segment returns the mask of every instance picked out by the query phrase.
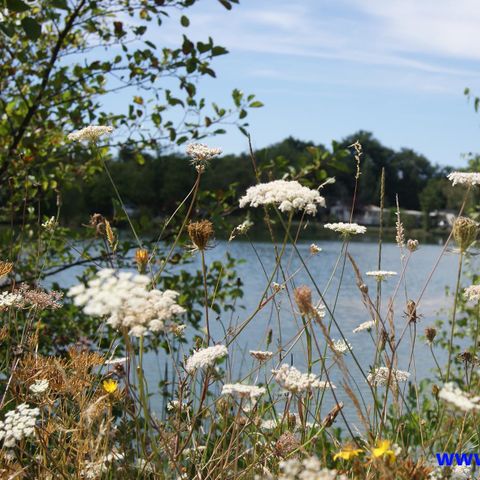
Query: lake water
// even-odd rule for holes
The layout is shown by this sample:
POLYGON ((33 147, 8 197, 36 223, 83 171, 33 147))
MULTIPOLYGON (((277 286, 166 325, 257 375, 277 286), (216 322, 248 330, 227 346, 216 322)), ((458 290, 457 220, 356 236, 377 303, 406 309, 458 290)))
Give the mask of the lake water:
MULTIPOLYGON (((227 252, 234 257, 247 260, 237 268, 238 276, 243 280, 244 298, 239 301, 234 313, 228 313, 219 318, 211 311, 211 326, 213 341, 225 343, 225 331, 229 328, 233 330, 252 314, 258 306, 266 285, 266 273, 270 276, 275 264, 272 243, 255 242, 256 256, 250 243, 241 241, 226 242, 220 241, 206 253, 207 264, 212 261, 224 259, 227 252)), ((265 350, 268 331, 272 329, 272 343, 268 349, 277 352, 281 337, 284 344, 294 338, 301 329, 301 320, 298 314, 294 315, 287 291, 282 291, 257 314, 238 336, 231 348, 226 366, 227 374, 226 382, 238 381, 256 365, 248 354, 248 350, 265 350)), ((420 337, 426 326, 432 325, 437 318, 447 319, 451 312, 453 297, 445 295, 445 288, 454 286, 458 257, 456 253, 446 252, 441 259, 416 312, 421 315, 417 328, 414 365, 409 365, 411 338, 408 330, 399 350, 398 369, 411 371, 412 378, 422 379, 431 374, 434 363, 428 348, 420 337)), ((350 342, 359 363, 367 374, 375 354, 375 347, 368 332, 351 333, 360 323, 372 320, 362 302, 351 264, 347 261, 335 311, 335 317, 345 336, 350 342)), ((419 250, 414 253, 394 303, 394 323, 398 336, 406 324, 406 298, 416 301, 425 284, 430 273, 442 250, 442 245, 421 245, 419 250)), ((322 252, 309 258, 309 242, 299 243, 298 247, 318 287, 324 292, 342 248, 342 241, 316 241, 322 252)), ((349 243, 348 250, 364 275, 365 271, 377 269, 378 245, 368 240, 349 243)), ((320 299, 295 252, 287 248, 281 264, 287 277, 296 272, 288 288, 305 284, 312 288, 314 302, 320 299)), ((396 244, 388 243, 382 246, 382 269, 402 272, 400 253, 396 244)), ((158 384, 165 372, 165 357, 149 355, 146 359, 146 373, 152 385, 158 384)), ((306 363, 305 339, 303 335, 283 361, 293 364, 304 371, 306 363)), ((341 387, 342 377, 337 367, 333 367, 330 372, 332 382, 338 386, 335 392, 339 400, 345 402, 345 410, 350 417, 352 410, 351 401, 341 387)), ((350 354, 344 357, 349 372, 364 394, 369 395, 369 390, 350 354)), ((333 311, 341 273, 342 259, 325 297, 326 302, 333 311)), ((389 297, 395 289, 399 277, 393 277, 382 284, 382 316, 384 316, 389 297)), ((266 366, 248 380, 264 381, 270 374, 270 370, 279 364, 278 353, 266 366)), ((55 279, 64 285, 74 283, 73 277, 78 271, 63 272, 55 279)), ((372 278, 364 276, 371 298, 375 300, 376 281, 372 278)), ((201 266, 198 254, 186 269, 195 270, 201 266)), ((319 326, 314 326, 323 351, 323 336, 319 326)), ((332 327, 331 337, 337 339, 341 338, 336 328, 332 327)), ((331 397, 326 403, 324 412, 334 402, 331 397)), ((160 400, 152 398, 153 406, 159 408, 160 400)), ((320 373, 320 364, 314 366, 314 373, 320 373)), ((194 332, 187 330, 187 337, 191 337, 194 332)), ((273 280, 281 283, 281 276, 273 280)), ((437 351, 441 361, 443 352, 437 351)))

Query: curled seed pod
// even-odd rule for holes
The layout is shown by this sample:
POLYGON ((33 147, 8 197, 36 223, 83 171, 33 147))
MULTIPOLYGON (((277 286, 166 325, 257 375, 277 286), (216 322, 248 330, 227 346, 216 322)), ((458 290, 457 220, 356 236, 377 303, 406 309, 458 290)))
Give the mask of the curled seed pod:
POLYGON ((475 241, 477 236, 478 226, 476 222, 469 218, 465 217, 458 217, 455 221, 453 227, 453 236, 461 252, 464 253, 471 245, 475 241))

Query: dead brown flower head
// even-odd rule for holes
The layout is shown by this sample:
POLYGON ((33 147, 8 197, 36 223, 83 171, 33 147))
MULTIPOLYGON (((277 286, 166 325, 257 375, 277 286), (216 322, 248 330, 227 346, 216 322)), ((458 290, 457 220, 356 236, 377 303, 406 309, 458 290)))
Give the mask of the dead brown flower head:
POLYGON ((437 334, 437 330, 433 327, 427 327, 425 330, 425 335, 429 344, 432 344, 437 334))
POLYGON ((455 221, 453 227, 453 236, 461 252, 464 253, 472 244, 476 239, 478 230, 478 226, 476 222, 469 218, 465 217, 458 217, 455 221))
POLYGON ((191 222, 188 226, 188 234, 196 250, 204 251, 207 247, 209 242, 214 234, 214 230, 212 222, 208 220, 204 220, 197 222, 191 222))
POLYGON ((301 316, 307 316, 311 314, 315 311, 312 301, 312 293, 311 289, 307 286, 304 285, 299 287, 294 290, 294 298, 300 312, 301 316))
POLYGON ((281 457, 285 457, 300 447, 300 443, 295 435, 290 432, 284 432, 278 439, 275 444, 275 451, 277 455, 281 457))
POLYGON ((13 267, 13 263, 5 261, 0 261, 0 278, 7 275, 12 271, 13 267))
POLYGON ((419 246, 419 241, 415 239, 409 239, 407 242, 407 249, 411 252, 413 252, 417 250, 419 246))

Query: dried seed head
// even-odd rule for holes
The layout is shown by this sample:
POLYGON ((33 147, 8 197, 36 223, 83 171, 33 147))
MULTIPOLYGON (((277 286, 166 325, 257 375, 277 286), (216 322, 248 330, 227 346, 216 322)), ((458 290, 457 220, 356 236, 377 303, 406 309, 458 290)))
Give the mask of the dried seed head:
POLYGON ((92 215, 91 215, 90 219, 89 226, 95 229, 96 235, 100 235, 102 236, 106 234, 106 220, 104 216, 100 214, 96 213, 92 215))
POLYGON ((440 391, 440 389, 438 385, 434 384, 432 386, 432 393, 434 397, 438 397, 438 395, 440 391))
POLYGON ((311 289, 307 286, 304 285, 299 287, 294 290, 294 297, 299 310, 301 315, 304 316, 311 314, 315 310, 312 301, 312 293, 311 289))
POLYGON ((425 330, 425 335, 429 344, 432 344, 437 334, 437 330, 433 327, 427 327, 425 330))
POLYGON ((417 250, 419 246, 419 241, 415 239, 409 239, 407 242, 407 249, 411 252, 413 252, 417 250))
POLYGON ((135 255, 135 259, 139 273, 145 273, 147 264, 149 259, 148 251, 146 249, 140 248, 136 250, 135 255))
POLYGON ((285 432, 280 436, 275 444, 275 450, 277 455, 281 457, 285 457, 291 453, 295 450, 299 448, 300 443, 294 435, 290 432, 285 432))
POLYGON ((209 220, 204 220, 197 222, 191 222, 188 226, 188 234, 196 250, 204 251, 207 247, 208 243, 214 234, 214 230, 213 225, 209 220))
POLYGON ((458 355, 458 359, 466 364, 471 364, 476 363, 476 359, 475 355, 468 351, 465 351, 458 355))
POLYGON ((8 274, 12 271, 13 267, 13 263, 4 261, 0 261, 0 278, 8 274))
POLYGON ((453 235, 456 242, 462 253, 466 251, 476 239, 477 235, 478 227, 477 223, 471 219, 466 217, 458 217, 455 221, 453 227, 453 235))
POLYGON ((416 305, 415 301, 411 300, 408 300, 407 305, 407 313, 406 311, 408 321, 412 323, 416 323, 419 319, 419 317, 417 314, 416 305))

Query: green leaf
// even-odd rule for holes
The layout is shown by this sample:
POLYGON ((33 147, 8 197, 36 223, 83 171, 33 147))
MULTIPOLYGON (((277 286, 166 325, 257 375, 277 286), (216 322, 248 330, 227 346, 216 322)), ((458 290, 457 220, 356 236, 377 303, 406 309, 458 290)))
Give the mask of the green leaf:
POLYGON ((29 10, 30 8, 28 5, 21 0, 8 0, 6 1, 7 7, 8 9, 15 12, 23 12, 29 10))
POLYGON ((181 25, 184 27, 188 27, 190 25, 190 21, 188 17, 184 15, 182 15, 180 21, 181 25))
POLYGON ((69 8, 66 0, 51 0, 50 2, 53 7, 65 10, 69 10, 69 8))
POLYGON ((249 107, 252 108, 259 108, 264 106, 265 105, 261 102, 259 101, 255 101, 251 103, 250 103, 249 107))
POLYGON ((223 55, 228 53, 228 50, 225 48, 220 46, 216 46, 212 48, 212 53, 211 51, 212 56, 216 56, 223 55))
POLYGON ((21 24, 26 34, 29 39, 34 41, 38 39, 40 37, 41 33, 41 25, 35 20, 29 17, 25 17, 27 18, 22 19, 21 24))

